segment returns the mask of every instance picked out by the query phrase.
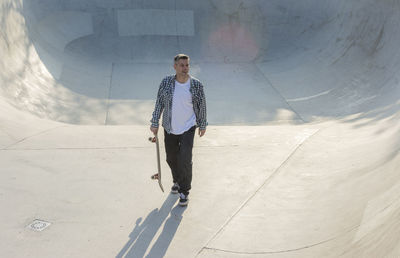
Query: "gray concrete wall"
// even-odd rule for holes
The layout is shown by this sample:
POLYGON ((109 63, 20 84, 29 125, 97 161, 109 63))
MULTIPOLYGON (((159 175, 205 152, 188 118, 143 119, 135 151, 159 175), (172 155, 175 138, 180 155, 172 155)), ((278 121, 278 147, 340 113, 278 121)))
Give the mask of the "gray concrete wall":
MULTIPOLYGON (((3 98, 14 105, 39 116, 71 123, 105 123, 112 89, 125 82, 115 80, 117 71, 112 67, 132 63, 156 64, 162 62, 168 67, 165 73, 173 72, 170 66, 171 57, 177 53, 184 52, 192 56, 193 73, 205 81, 211 94, 219 94, 222 85, 235 84, 242 88, 247 86, 240 85, 255 77, 246 71, 233 82, 225 79, 223 71, 239 69, 258 71, 262 87, 273 89, 286 104, 282 107, 297 115, 295 119, 310 121, 316 118, 343 116, 383 107, 389 103, 395 103, 399 95, 397 84, 398 55, 395 46, 397 42, 398 4, 394 1, 359 1, 355 2, 305 1, 300 2, 286 1, 218 1, 200 2, 148 1, 144 2, 120 1, 33 1, 4 1, 2 7, 2 42, 3 98), (133 36, 119 35, 118 28, 129 26, 129 22, 121 18, 118 25, 118 12, 141 10, 164 10, 168 12, 188 10, 193 13, 194 35, 153 35, 133 36), (84 69, 88 71, 80 82, 76 80, 76 73, 84 69), (83 105, 87 98, 95 108, 89 112, 90 107, 83 105), (214 73, 205 73, 212 62, 214 73), (28 85, 34 84, 35 91, 28 85), (16 91, 21 97, 15 97, 16 91)), ((269 122, 278 108, 260 106, 263 112, 272 116, 246 118, 244 114, 239 117, 243 122, 260 123, 269 122)), ((150 87, 153 92, 163 75, 150 72, 147 79, 132 81, 139 87, 150 87)), ((113 123, 123 124, 148 122, 148 118, 140 117, 134 121, 117 119, 113 123)), ((217 123, 221 115, 214 117, 211 111, 210 122, 217 123)), ((211 107, 219 108, 216 100, 210 98, 211 107)), ((148 94, 145 99, 150 102, 155 96, 148 94)), ((240 107, 251 113, 251 106, 240 107)), ((135 94, 131 94, 130 100, 135 100, 135 94)), ((223 112, 229 112, 227 103, 223 112)), ((228 124, 233 121, 225 120, 221 123, 228 124)), ((118 105, 118 99, 111 99, 118 105)))

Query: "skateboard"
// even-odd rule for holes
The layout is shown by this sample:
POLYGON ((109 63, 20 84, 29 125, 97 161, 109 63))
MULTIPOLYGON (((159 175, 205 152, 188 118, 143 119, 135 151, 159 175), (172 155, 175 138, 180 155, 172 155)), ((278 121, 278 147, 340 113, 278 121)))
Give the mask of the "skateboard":
POLYGON ((158 168, 158 173, 155 174, 151 176, 151 179, 156 180, 158 180, 158 183, 162 192, 164 192, 164 191, 161 179, 161 169, 160 158, 159 143, 158 136, 156 135, 153 137, 149 137, 149 141, 155 143, 156 143, 157 162, 158 168))

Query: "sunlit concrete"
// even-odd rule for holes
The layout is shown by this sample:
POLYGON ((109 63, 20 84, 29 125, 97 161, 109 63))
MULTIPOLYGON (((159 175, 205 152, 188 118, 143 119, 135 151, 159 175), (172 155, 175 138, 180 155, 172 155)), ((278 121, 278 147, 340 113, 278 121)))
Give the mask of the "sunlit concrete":
MULTIPOLYGON (((400 112, 400 55, 399 46, 400 2, 393 0, 327 1, 317 0, 295 1, 284 0, 134 1, 1 0, 0 5, 0 172, 0 257, 395 257, 400 256, 400 112), (171 60, 177 52, 191 55, 191 74, 204 82, 207 99, 209 126, 205 137, 195 139, 193 188, 188 208, 178 207, 176 196, 161 192, 156 184, 148 178, 156 171, 155 147, 148 142, 149 124, 159 83, 164 76, 174 72, 171 60), (37 218, 52 223, 43 232, 34 232, 26 227, 37 218)), ((162 164, 164 186, 168 189, 172 183, 166 162, 162 164)))

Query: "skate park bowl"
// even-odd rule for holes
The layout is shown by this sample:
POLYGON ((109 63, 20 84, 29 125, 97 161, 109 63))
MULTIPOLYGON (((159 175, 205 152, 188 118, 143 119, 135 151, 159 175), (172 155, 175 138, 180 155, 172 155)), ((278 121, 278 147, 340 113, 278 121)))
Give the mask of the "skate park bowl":
MULTIPOLYGON (((0 5, 0 172, 0 257, 399 257, 400 252, 400 5, 397 0, 209 0, 203 1, 173 0, 1 0, 0 5), (161 192, 150 176, 156 171, 155 145, 148 142, 150 121, 159 84, 164 76, 174 73, 172 59, 178 52, 191 56, 191 75, 203 81, 207 99, 208 127, 205 137, 196 136, 193 153, 193 178, 189 207, 178 207, 176 195, 161 192)), ((164 161, 162 167, 164 188, 168 190, 172 182, 168 166, 164 161)))

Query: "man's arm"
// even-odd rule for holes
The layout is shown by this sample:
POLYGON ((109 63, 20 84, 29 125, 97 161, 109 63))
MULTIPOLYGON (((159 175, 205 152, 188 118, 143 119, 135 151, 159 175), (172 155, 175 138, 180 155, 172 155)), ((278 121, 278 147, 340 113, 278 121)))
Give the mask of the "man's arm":
POLYGON ((162 81, 159 87, 159 88, 156 101, 155 108, 152 115, 151 124, 150 130, 155 134, 157 134, 159 126, 159 122, 162 112, 164 108, 163 91, 163 89, 164 81, 162 81))
POLYGON ((207 125, 208 125, 207 120, 207 116, 206 101, 203 86, 200 82, 199 93, 198 91, 199 96, 198 103, 198 116, 197 121, 199 128, 199 136, 201 137, 205 134, 207 125))

